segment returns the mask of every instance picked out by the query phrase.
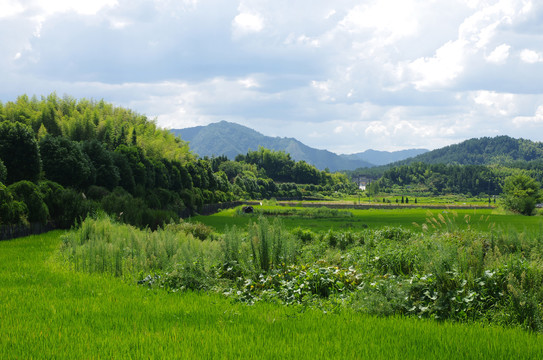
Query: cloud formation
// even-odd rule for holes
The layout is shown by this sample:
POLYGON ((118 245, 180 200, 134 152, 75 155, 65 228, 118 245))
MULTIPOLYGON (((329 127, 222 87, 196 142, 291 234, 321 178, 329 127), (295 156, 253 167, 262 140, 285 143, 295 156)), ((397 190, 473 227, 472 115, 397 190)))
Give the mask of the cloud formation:
POLYGON ((59 94, 107 100, 157 119, 158 125, 173 128, 201 125, 225 119, 249 126, 268 135, 296 137, 311 146, 347 153, 368 149, 393 150, 415 147, 435 148, 474 137, 504 134, 543 142, 543 5, 533 0, 454 0, 445 2, 416 0, 372 0, 362 3, 352 0, 327 1, 245 0, 222 1, 218 0, 84 0, 74 1, 0 0, 0 76, 3 80, 0 99, 7 102, 24 93, 42 95, 55 91, 59 94))

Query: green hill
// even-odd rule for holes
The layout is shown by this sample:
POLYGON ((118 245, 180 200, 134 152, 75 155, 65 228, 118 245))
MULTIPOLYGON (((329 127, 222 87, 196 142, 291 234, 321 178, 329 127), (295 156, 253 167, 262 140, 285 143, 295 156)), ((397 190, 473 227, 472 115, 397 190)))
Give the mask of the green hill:
POLYGON ((392 164, 393 165, 399 165, 410 164, 416 162, 421 162, 431 164, 450 164, 473 165, 505 164, 517 161, 530 161, 543 159, 543 143, 524 139, 517 139, 507 136, 497 136, 495 137, 486 137, 469 139, 458 144, 448 146, 438 149, 392 164))

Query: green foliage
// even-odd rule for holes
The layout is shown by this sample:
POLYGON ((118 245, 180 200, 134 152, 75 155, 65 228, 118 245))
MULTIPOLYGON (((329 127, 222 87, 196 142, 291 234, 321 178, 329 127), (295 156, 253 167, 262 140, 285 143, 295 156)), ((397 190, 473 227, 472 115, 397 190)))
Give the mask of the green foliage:
POLYGON ((13 123, 8 121, 0 122, 0 158, 3 162, 7 170, 7 184, 11 184, 18 181, 22 180, 37 181, 41 170, 41 162, 38 144, 30 127, 20 122, 13 123))
POLYGON ((44 201, 43 196, 38 186, 32 182, 23 180, 12 184, 6 189, 13 195, 13 198, 17 201, 23 202, 26 206, 28 210, 28 221, 32 223, 34 222, 42 224, 46 224, 49 216, 49 211, 47 206, 44 201))
MULTIPOLYGON (((252 171, 255 177, 268 177, 277 182, 285 183, 308 184, 334 187, 334 190, 344 189, 350 192, 356 190, 356 185, 349 180, 344 174, 332 174, 319 170, 303 161, 297 162, 291 159, 290 155, 282 151, 274 151, 260 147, 258 151, 250 151, 245 155, 238 155, 235 161, 247 164, 256 165, 259 172, 252 171)), ((221 165, 227 174, 231 173, 237 170, 237 174, 240 174, 239 170, 249 171, 242 166, 234 166, 230 164, 223 163, 221 165)), ((243 189, 243 185, 239 186, 243 189)))
POLYGON ((91 140, 83 142, 81 148, 83 152, 88 158, 92 164, 96 180, 94 183, 97 186, 101 186, 111 190, 118 185, 121 178, 119 171, 120 169, 114 164, 113 153, 107 150, 101 143, 96 140, 91 140))
POLYGON ((46 178, 62 185, 77 188, 81 188, 85 185, 92 184, 96 178, 96 170, 86 154, 81 149, 79 144, 62 137, 53 137, 48 135, 40 140, 40 153, 46 178))
POLYGON ((529 175, 539 181, 543 181, 543 143, 520 139, 515 139, 505 136, 500 136, 493 138, 470 139, 460 144, 449 146, 422 154, 409 159, 384 166, 347 172, 352 180, 364 177, 379 181, 382 191, 389 192, 409 192, 415 194, 448 194, 452 193, 498 195, 501 191, 503 180, 508 176, 517 174, 522 171, 526 171, 529 175))
POLYGON ((8 188, 4 185, 0 183, 0 225, 19 225, 27 223, 28 209, 25 203, 21 201, 15 201, 11 193, 8 188))
POLYGON ((298 227, 293 230, 292 229, 292 234, 299 240, 304 243, 309 243, 315 240, 316 238, 316 234, 310 230, 308 229, 304 229, 300 227, 298 227))
POLYGON ((388 192, 409 187, 418 187, 419 191, 434 194, 434 195, 451 193, 474 194, 499 194, 500 190, 500 184, 503 177, 497 169, 482 165, 434 164, 429 164, 418 162, 390 168, 384 172, 382 178, 377 182, 383 190, 388 192))
POLYGON ((519 174, 517 175, 506 178, 503 189, 504 193, 504 197, 503 201, 506 208, 515 212, 525 215, 532 215, 535 209, 536 205, 542 198, 541 188, 539 183, 532 178, 525 174, 519 174))
POLYGON ((7 178, 7 170, 2 160, 0 158, 0 183, 5 183, 5 182, 7 178))
POLYGON ((222 253, 223 257, 221 265, 221 277, 228 278, 232 280, 240 278, 247 273, 247 267, 250 265, 247 263, 248 257, 243 252, 243 236, 235 225, 231 229, 227 229, 224 235, 222 246, 222 253))
POLYGON ((175 232, 182 232, 188 235, 192 235, 196 239, 202 240, 210 239, 213 233, 213 229, 201 223, 193 223, 181 221, 180 223, 170 223, 165 225, 164 229, 175 232))
POLYGON ((116 219, 125 223, 140 227, 149 227, 155 229, 171 221, 179 218, 175 212, 168 210, 153 209, 148 206, 143 199, 135 197, 125 191, 121 188, 117 188, 111 193, 103 197, 100 203, 102 209, 116 219))

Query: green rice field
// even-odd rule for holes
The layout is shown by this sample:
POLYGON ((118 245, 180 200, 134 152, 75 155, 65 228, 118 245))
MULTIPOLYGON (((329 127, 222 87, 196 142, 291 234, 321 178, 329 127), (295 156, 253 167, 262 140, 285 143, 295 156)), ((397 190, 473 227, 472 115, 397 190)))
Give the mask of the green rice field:
MULTIPOLYGON (((450 218, 459 229, 465 229, 469 227, 479 230, 486 231, 492 228, 505 231, 512 229, 519 231, 538 231, 543 228, 543 216, 528 217, 505 213, 496 209, 440 209, 406 208, 404 209, 373 209, 363 210, 355 209, 343 211, 352 213, 351 217, 318 217, 314 218, 294 215, 290 216, 281 216, 284 225, 290 229, 298 227, 307 228, 317 232, 325 232, 330 229, 337 230, 343 230, 347 229, 358 230, 365 228, 376 229, 385 226, 401 226, 413 230, 422 229, 422 225, 430 218, 440 215, 450 218)), ((222 233, 226 227, 238 226, 243 227, 255 220, 256 216, 246 215, 239 215, 239 208, 225 210, 210 216, 195 216, 189 221, 200 222, 212 227, 222 233)), ((274 205, 258 205, 254 207, 266 210, 280 210, 286 207, 274 205)), ((303 207, 287 207, 303 211, 303 207)))
MULTIPOLYGON (((282 358, 305 359, 535 359, 543 358, 543 339, 541 335, 515 328, 509 329, 473 323, 463 324, 397 317, 372 317, 349 309, 328 312, 295 306, 286 306, 263 302, 250 306, 232 301, 217 293, 170 292, 160 289, 150 290, 108 275, 76 272, 64 263, 58 252, 61 242, 61 232, 51 232, 47 234, 0 242, 0 359, 162 359, 166 358, 189 359, 268 359, 282 358)), ((354 215, 375 227, 384 214, 390 215, 389 220, 407 224, 425 219, 423 213, 369 212, 354 215)), ((225 224, 233 219, 249 220, 234 217, 227 211, 207 219, 220 219, 214 225, 225 224)))

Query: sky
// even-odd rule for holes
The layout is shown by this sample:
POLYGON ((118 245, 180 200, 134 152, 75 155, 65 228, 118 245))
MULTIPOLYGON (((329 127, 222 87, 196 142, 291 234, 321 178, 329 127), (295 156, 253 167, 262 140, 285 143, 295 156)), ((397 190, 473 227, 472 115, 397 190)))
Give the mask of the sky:
POLYGON ((163 128, 185 128, 226 120, 247 126, 269 136, 294 137, 310 146, 340 153, 354 153, 370 149, 391 151, 414 148, 434 149, 475 137, 506 135, 543 142, 543 2, 534 0, 253 0, 66 0, 28 1, 0 0, 0 100, 4 103, 24 94, 42 96, 55 92, 60 96, 104 100, 146 115, 163 128))

